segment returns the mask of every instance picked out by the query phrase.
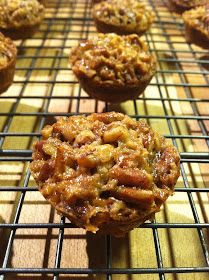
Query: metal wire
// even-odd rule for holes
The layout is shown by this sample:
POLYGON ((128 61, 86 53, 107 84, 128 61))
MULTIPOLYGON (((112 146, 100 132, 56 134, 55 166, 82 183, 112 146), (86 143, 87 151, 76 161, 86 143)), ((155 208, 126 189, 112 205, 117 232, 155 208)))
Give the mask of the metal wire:
MULTIPOLYGON (((209 272, 209 256, 208 245, 202 229, 209 230, 209 223, 204 223, 200 220, 193 196, 209 192, 209 187, 199 188, 190 185, 185 169, 185 165, 191 167, 190 163, 209 164, 209 150, 198 152, 187 151, 183 144, 186 139, 193 141, 204 141, 204 148, 209 146, 208 126, 209 116, 201 113, 200 108, 201 104, 209 104, 209 92, 208 88, 209 78, 207 51, 191 46, 182 50, 175 46, 182 46, 186 44, 184 40, 180 41, 176 38, 185 34, 182 22, 175 14, 163 13, 158 8, 166 9, 166 3, 162 0, 146 0, 155 12, 156 18, 152 28, 145 37, 151 51, 155 52, 159 65, 156 75, 149 87, 157 88, 159 95, 150 97, 145 94, 139 97, 133 104, 134 112, 130 116, 136 119, 144 118, 149 122, 156 120, 164 120, 168 128, 165 137, 171 140, 176 147, 180 149, 179 140, 183 145, 183 150, 180 150, 181 160, 181 176, 185 187, 175 189, 177 193, 185 193, 188 197, 188 203, 192 211, 194 222, 164 223, 155 222, 143 224, 140 228, 152 229, 157 264, 157 268, 113 268, 112 258, 113 254, 111 236, 106 236, 106 268, 61 268, 61 262, 65 230, 76 227, 61 217, 60 222, 40 223, 20 223, 19 220, 27 193, 38 191, 36 187, 29 187, 30 175, 28 168, 23 173, 24 180, 18 186, 10 186, 4 185, 0 186, 0 192, 16 192, 19 196, 13 221, 6 223, 0 222, 0 229, 7 229, 10 233, 8 238, 1 268, 0 267, 1 280, 5 279, 7 275, 20 273, 29 274, 53 275, 53 279, 57 280, 61 274, 72 274, 105 275, 107 280, 111 280, 114 274, 157 274, 161 280, 166 279, 166 274, 179 273, 198 273, 209 272), (20 229, 36 229, 40 228, 50 230, 55 229, 59 230, 57 241, 54 264, 53 268, 23 268, 11 267, 9 264, 11 257, 13 243, 16 237, 16 231, 20 229), (158 229, 196 229, 206 265, 200 267, 164 267, 160 241, 158 229), (195 122, 198 127, 198 131, 192 134, 182 133, 174 128, 174 124, 183 121, 195 122), (141 110, 140 104, 147 104, 147 102, 158 103, 162 106, 161 114, 149 114, 141 110), (188 104, 191 109, 187 115, 176 115, 173 109, 176 101, 179 105, 188 104), (169 90, 172 86, 185 93, 179 97, 170 96, 169 90), (203 99, 193 95, 193 90, 204 89, 206 93, 203 99), (188 75, 196 75, 201 76, 201 83, 197 81, 192 82, 188 80, 188 75), (167 74, 175 75, 175 82, 167 81, 167 74), (158 48, 159 44, 164 47, 158 48), (169 68, 164 66, 169 64, 169 68)), ((54 94, 55 86, 60 85, 77 86, 77 81, 69 75, 70 79, 62 81, 59 77, 61 71, 71 74, 71 67, 63 66, 63 60, 69 59, 65 49, 70 49, 74 41, 85 39, 95 33, 91 16, 91 0, 72 1, 62 0, 48 0, 47 13, 46 18, 37 35, 35 35, 31 44, 27 44, 27 41, 21 41, 18 46, 19 52, 18 60, 26 62, 24 66, 17 66, 16 73, 26 73, 21 79, 15 79, 14 85, 20 87, 19 94, 1 95, 0 99, 12 102, 10 109, 0 113, 0 118, 4 119, 3 129, 0 133, 0 163, 18 162, 26 164, 31 160, 31 146, 26 149, 5 148, 6 139, 26 138, 32 141, 41 135, 41 130, 49 118, 91 113, 81 107, 82 102, 95 102, 91 98, 83 95, 80 87, 76 87, 76 92, 70 96, 62 95, 58 96, 54 94), (12 124, 15 118, 23 118, 37 117, 36 129, 31 132, 12 131, 12 124), (18 108, 22 101, 34 102, 34 100, 42 102, 41 110, 32 112, 25 110, 20 112, 18 108), (74 103, 73 109, 68 112, 60 110, 55 112, 50 111, 51 102, 60 102, 64 101, 74 103), (37 71, 41 73, 50 72, 50 78, 36 80, 33 75, 37 71), (37 86, 37 93, 29 96, 26 95, 27 87, 32 85, 37 86), (37 62, 41 59, 46 59, 51 62, 50 66, 37 66, 37 62), (46 93, 38 95, 38 85, 47 87, 46 93), (58 46, 47 44, 48 40, 57 40, 58 46), (45 50, 53 52, 44 56, 45 50), (64 10, 71 4, 71 9, 64 10), (79 13, 73 13, 77 9, 79 13), (28 55, 27 51, 33 52, 28 55), (79 32, 73 28, 78 28, 79 32)), ((94 104, 94 112, 100 111, 97 100, 94 104)), ((110 111, 112 107, 105 103, 105 110, 110 111)))

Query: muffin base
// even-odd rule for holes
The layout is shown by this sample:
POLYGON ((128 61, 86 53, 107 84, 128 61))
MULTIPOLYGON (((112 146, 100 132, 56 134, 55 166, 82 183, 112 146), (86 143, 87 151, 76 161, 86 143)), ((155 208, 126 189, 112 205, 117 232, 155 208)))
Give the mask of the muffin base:
POLYGON ((16 53, 14 53, 14 56, 8 64, 4 67, 0 69, 0 93, 2 93, 6 91, 11 85, 13 82, 13 80, 15 72, 16 57, 16 53))
POLYGON ((45 6, 47 5, 47 0, 38 0, 39 3, 45 6))
POLYGON ((104 0, 92 0, 91 3, 92 1, 92 5, 99 3, 104 0))
POLYGON ((123 221, 119 222, 114 220, 110 218, 108 213, 104 213, 104 215, 97 215, 94 219, 99 229, 99 230, 94 231, 94 229, 92 228, 86 228, 84 224, 82 222, 78 222, 78 220, 74 215, 70 215, 67 211, 52 204, 60 215, 62 216, 62 215, 68 218, 71 222, 79 227, 83 228, 87 231, 88 231, 101 235, 107 235, 105 234, 111 235, 117 238, 122 238, 129 232, 135 228, 141 225, 146 221, 153 221, 155 214, 155 213, 160 211, 160 207, 151 214, 147 215, 142 218, 135 218, 131 220, 127 221, 123 221))
POLYGON ((192 43, 196 45, 205 49, 209 49, 209 37, 208 37, 203 33, 199 30, 194 29, 194 28, 189 25, 185 23, 185 37, 187 42, 191 44, 192 43))
POLYGON ((2 32, 5 36, 9 37, 14 40, 25 39, 32 37, 38 29, 40 25, 40 23, 32 26, 23 26, 19 28, 16 29, 12 28, 4 29, 6 28, 0 28, 0 32, 2 32))
POLYGON ((175 12, 179 14, 181 14, 187 10, 191 9, 189 8, 188 8, 185 6, 183 6, 179 5, 171 0, 168 0, 167 5, 168 3, 168 8, 173 12, 175 12))
POLYGON ((127 224, 124 222, 119 223, 114 221, 110 221, 106 223, 103 223, 98 232, 98 234, 104 235, 105 234, 109 234, 115 236, 113 237, 121 238, 125 236, 126 234, 135 228, 141 225, 146 221, 150 220, 151 221, 153 220, 156 212, 152 214, 143 218, 144 219, 136 219, 132 221, 127 224))
POLYGON ((113 103, 117 103, 124 102, 124 101, 136 99, 140 94, 142 94, 145 89, 149 83, 152 77, 148 77, 150 78, 140 83, 140 85, 134 86, 129 86, 127 85, 123 86, 107 85, 103 85, 97 82, 95 82, 91 79, 79 79, 79 81, 81 85, 84 90, 90 97, 107 102, 113 103))
POLYGON ((136 34, 140 36, 141 36, 149 29, 141 31, 139 30, 128 29, 123 26, 118 26, 111 24, 106 23, 97 19, 98 18, 93 17, 94 19, 95 24, 98 32, 105 33, 115 33, 119 35, 127 35, 135 33, 136 34))
MULTIPOLYGON (((85 222, 82 221, 82 219, 78 219, 74 214, 69 212, 64 206, 59 206, 51 201, 50 202, 55 209, 56 209, 58 214, 62 216, 67 217, 70 221, 73 224, 81 228, 83 228, 87 231, 101 235, 108 234, 112 235, 115 237, 120 238, 125 236, 128 232, 141 225, 146 221, 153 221, 155 214, 155 213, 160 211, 160 205, 158 209, 153 209, 153 213, 149 213, 148 216, 146 213, 140 217, 135 217, 131 219, 118 221, 119 220, 114 220, 110 217, 109 213, 99 213, 95 216, 94 217, 94 225, 95 226, 91 225, 86 226, 85 222)), ((39 188, 40 193, 41 192, 41 188, 39 188)))

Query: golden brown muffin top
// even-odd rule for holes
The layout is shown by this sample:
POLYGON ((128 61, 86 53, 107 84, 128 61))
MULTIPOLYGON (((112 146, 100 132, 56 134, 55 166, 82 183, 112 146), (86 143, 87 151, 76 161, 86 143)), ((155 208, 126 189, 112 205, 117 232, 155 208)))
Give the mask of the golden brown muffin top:
POLYGON ((183 18, 186 24, 187 24, 191 27, 201 31, 202 32, 209 37, 209 6, 202 6, 194 9, 192 9, 183 13, 183 18))
POLYGON ((93 6, 93 17, 98 19, 99 21, 103 21, 106 23, 114 25, 123 27, 127 29, 135 30, 136 34, 138 29, 141 32, 146 31, 151 24, 154 20, 154 13, 149 9, 148 9, 146 5, 138 1, 134 0, 128 0, 124 1, 120 0, 113 0, 109 1, 103 1, 93 6))
POLYGON ((0 28, 18 28, 24 26, 36 25, 37 24, 41 22, 41 21, 44 17, 44 6, 40 4, 37 0, 0 0, 0 28))
POLYGON ((16 47, 12 40, 10 38, 6 38, 1 32, 0 34, 0 69, 6 66, 9 62, 10 61, 15 57, 17 52, 16 47))
POLYGON ((82 78, 87 78, 107 84, 122 85, 131 85, 138 84, 146 77, 155 72, 156 64, 156 58, 148 52, 148 48, 144 41, 134 34, 125 36, 120 36, 113 33, 108 34, 99 34, 93 38, 83 42, 80 42, 78 46, 73 49, 70 56, 73 71, 75 72, 77 77, 82 78))

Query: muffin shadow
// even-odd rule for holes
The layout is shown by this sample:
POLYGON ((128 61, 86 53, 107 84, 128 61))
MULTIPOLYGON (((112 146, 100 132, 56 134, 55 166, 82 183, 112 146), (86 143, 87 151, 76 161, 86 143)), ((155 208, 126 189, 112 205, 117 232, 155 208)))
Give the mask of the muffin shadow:
MULTIPOLYGON (((88 257, 89 263, 89 268, 92 269, 108 268, 108 261, 113 262, 113 267, 119 267, 122 265, 123 268, 130 268, 130 258, 129 241, 129 237, 128 233, 124 238, 119 238, 109 237, 105 235, 88 233, 87 231, 86 238, 87 244, 86 249, 88 257), (108 239, 111 240, 111 247, 110 256, 107 252, 110 248, 108 248, 108 239)), ((90 279, 99 280, 106 279, 106 275, 98 275, 100 274, 94 275, 92 274, 90 279)), ((127 280, 131 280, 131 276, 128 276, 127 280)))

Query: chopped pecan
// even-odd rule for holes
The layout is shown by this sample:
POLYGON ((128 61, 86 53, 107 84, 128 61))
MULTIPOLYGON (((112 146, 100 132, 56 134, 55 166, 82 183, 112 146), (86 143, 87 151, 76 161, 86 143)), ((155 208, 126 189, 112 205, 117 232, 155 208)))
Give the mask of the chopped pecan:
POLYGON ((154 196, 152 192, 152 191, 137 189, 124 187, 120 187, 120 188, 113 190, 110 191, 110 194, 116 198, 120 199, 126 202, 135 204, 137 208, 148 209, 149 209, 153 206, 154 200, 154 196))
POLYGON ((118 166, 114 166, 110 172, 110 177, 118 180, 119 184, 121 184, 127 186, 135 186, 139 188, 141 188, 150 189, 152 185, 152 179, 151 175, 147 174, 144 170, 140 170, 136 168, 122 168, 118 166))

